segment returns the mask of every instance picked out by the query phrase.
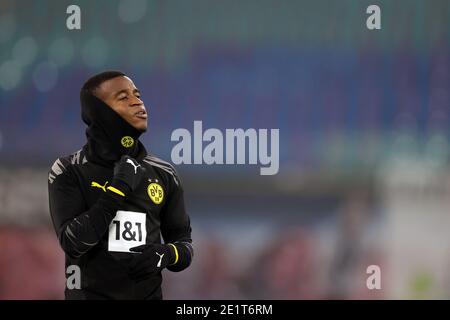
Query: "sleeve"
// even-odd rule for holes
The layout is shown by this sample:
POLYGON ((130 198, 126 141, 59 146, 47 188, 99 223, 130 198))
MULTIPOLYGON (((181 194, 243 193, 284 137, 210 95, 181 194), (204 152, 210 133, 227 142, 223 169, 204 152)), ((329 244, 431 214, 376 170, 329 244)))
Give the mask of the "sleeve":
POLYGON ((76 177, 72 172, 68 164, 64 165, 59 158, 52 167, 49 173, 48 187, 49 197, 49 206, 51 218, 60 244, 65 253, 73 258, 77 258, 81 256, 97 244, 108 229, 110 223, 119 207, 123 201, 123 197, 111 192, 105 192, 92 207, 88 209, 83 196, 81 188, 76 177))
POLYGON ((161 217, 161 232, 165 242, 173 245, 176 252, 175 255, 175 262, 167 267, 167 269, 174 272, 178 272, 183 270, 190 266, 194 255, 192 244, 190 219, 186 211, 184 201, 184 191, 178 178, 175 174, 168 178, 170 178, 172 189, 166 202, 161 217))

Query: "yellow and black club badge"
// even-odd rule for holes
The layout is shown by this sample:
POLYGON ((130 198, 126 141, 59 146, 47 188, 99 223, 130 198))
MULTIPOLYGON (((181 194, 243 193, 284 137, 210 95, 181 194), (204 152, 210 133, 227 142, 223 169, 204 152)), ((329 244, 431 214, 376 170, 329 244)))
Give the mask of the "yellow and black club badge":
POLYGON ((157 183, 150 183, 147 189, 147 192, 151 200, 156 204, 160 204, 163 200, 164 196, 164 192, 162 186, 157 183))
POLYGON ((134 143, 134 139, 132 137, 128 136, 124 136, 123 138, 122 136, 121 142, 122 146, 126 148, 128 148, 132 147, 134 143))

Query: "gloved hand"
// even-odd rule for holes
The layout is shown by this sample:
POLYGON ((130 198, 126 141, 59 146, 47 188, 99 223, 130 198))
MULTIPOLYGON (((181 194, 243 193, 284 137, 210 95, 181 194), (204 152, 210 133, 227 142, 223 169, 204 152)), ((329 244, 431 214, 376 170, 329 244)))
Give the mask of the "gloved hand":
POLYGON ((135 190, 141 181, 145 173, 145 168, 141 165, 134 159, 126 155, 125 155, 115 164, 114 171, 114 175, 113 180, 111 185, 115 188, 126 194, 135 190))
POLYGON ((139 281, 157 273, 169 265, 174 263, 176 259, 176 250, 172 244, 147 244, 131 248, 130 251, 134 252, 138 252, 129 263, 128 268, 129 274, 132 279, 139 281))

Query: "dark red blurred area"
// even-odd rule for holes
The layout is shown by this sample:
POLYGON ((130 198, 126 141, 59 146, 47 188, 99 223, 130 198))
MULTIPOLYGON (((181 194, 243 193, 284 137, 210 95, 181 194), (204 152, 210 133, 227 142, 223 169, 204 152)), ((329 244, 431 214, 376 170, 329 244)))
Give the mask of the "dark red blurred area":
POLYGON ((65 278, 64 274, 64 256, 63 252, 59 246, 55 235, 53 231, 44 229, 39 230, 31 229, 15 229, 0 227, 0 242, 1 246, 0 253, 0 299, 64 299, 64 293, 65 278))

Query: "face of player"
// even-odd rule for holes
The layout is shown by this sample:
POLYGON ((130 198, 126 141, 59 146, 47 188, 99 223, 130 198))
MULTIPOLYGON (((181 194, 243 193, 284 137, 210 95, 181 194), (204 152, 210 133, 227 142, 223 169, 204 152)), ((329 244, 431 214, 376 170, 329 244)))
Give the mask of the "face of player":
POLYGON ((102 100, 132 126, 142 132, 146 131, 147 127, 147 114, 145 106, 140 97, 140 93, 131 79, 125 76, 119 76, 103 82, 94 92, 95 96, 102 100))

